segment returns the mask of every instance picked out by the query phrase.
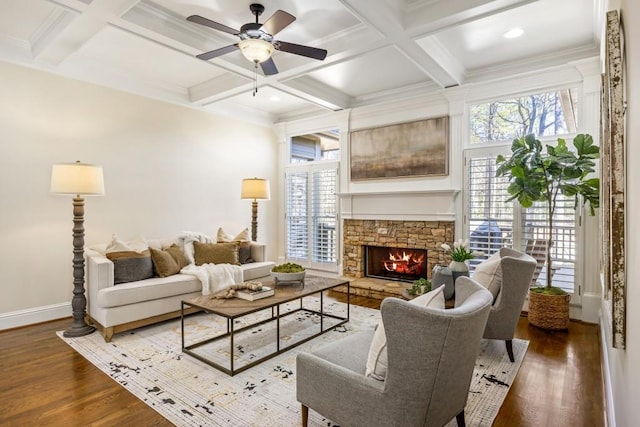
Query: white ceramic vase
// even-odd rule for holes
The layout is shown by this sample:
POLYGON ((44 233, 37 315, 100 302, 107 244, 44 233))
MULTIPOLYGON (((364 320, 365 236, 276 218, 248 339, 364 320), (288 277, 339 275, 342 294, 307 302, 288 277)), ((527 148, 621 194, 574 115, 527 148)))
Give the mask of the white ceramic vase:
POLYGON ((454 285, 457 278, 461 276, 469 276, 468 264, 464 261, 450 261, 449 267, 452 273, 452 277, 453 279, 454 285))

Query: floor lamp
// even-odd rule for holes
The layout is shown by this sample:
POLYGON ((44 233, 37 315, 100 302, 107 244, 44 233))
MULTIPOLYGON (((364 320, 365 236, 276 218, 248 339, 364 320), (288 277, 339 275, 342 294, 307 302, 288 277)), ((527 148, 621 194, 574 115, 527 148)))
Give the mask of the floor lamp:
POLYGON ((242 181, 241 199, 253 199, 252 204, 252 209, 251 236, 252 241, 257 241, 257 231, 258 199, 269 200, 270 198, 270 191, 269 182, 267 179, 257 178, 247 178, 242 181))
POLYGON ((74 285, 72 302, 73 322, 71 328, 63 332, 64 337, 78 337, 90 334, 95 331, 94 327, 87 324, 85 320, 87 300, 85 296, 84 279, 84 202, 83 195, 104 195, 104 184, 102 167, 78 162, 74 163, 60 164, 54 164, 52 168, 50 189, 51 193, 66 195, 73 195, 73 269, 74 285))

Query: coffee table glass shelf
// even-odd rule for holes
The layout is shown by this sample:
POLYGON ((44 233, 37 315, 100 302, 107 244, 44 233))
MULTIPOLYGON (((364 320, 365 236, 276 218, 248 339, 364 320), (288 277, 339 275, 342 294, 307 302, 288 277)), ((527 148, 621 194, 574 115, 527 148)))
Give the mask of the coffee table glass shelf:
POLYGON ((325 311, 323 296, 325 292, 339 286, 346 286, 349 292, 349 280, 327 278, 306 275, 303 286, 276 286, 272 279, 266 278, 264 284, 275 288, 275 295, 254 301, 243 300, 238 298, 226 299, 216 299, 208 295, 182 301, 181 310, 181 336, 183 352, 215 368, 232 376, 329 331, 349 321, 349 295, 347 291, 346 316, 325 311), (235 342, 245 330, 249 334, 259 326, 275 321, 275 341, 272 351, 239 366, 234 356, 235 342), (194 309, 226 318, 226 332, 192 343, 185 343, 185 315, 194 309), (299 312, 304 312, 318 317, 318 331, 293 342, 289 339, 283 340, 281 336, 281 325, 288 317, 299 312), (215 361, 206 351, 202 351, 207 345, 223 340, 228 340, 229 359, 224 365, 215 361), (267 311, 266 318, 240 327, 235 326, 237 319, 262 311, 267 311), (319 309, 314 309, 304 302, 305 297, 319 295, 319 309), (292 308, 292 302, 296 302, 292 308))

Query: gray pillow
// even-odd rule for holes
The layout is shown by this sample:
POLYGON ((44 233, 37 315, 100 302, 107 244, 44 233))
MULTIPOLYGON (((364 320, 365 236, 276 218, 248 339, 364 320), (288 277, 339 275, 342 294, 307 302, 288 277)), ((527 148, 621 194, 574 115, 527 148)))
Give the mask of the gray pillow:
POLYGON ((251 258, 251 247, 248 245, 241 245, 238 249, 238 256, 240 264, 244 264, 256 262, 251 258))
POLYGON ((106 254, 106 257, 114 263, 114 284, 118 284, 147 279, 153 277, 153 265, 149 250, 141 252, 129 251, 111 252, 106 254))

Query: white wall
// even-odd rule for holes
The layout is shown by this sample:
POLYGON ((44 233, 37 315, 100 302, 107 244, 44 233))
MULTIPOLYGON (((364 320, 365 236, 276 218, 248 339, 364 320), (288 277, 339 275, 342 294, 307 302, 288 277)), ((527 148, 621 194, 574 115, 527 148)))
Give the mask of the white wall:
MULTIPOLYGON (((241 178, 257 176, 270 179, 274 188, 278 188, 278 150, 275 133, 270 129, 224 118, 200 111, 156 101, 6 63, 0 62, 2 97, 0 105, 0 273, 0 328, 14 326, 13 320, 21 318, 28 322, 70 314, 69 302, 72 295, 72 198, 49 194, 51 164, 79 160, 104 166, 106 196, 86 198, 85 211, 86 244, 107 241, 114 232, 126 240, 140 233, 148 238, 170 237, 187 230, 215 233, 219 225, 231 234, 250 226, 250 201, 239 199, 241 178)), ((260 203, 258 240, 274 244, 277 240, 277 219, 278 193, 273 190, 273 200, 260 203)), ((276 256, 274 248, 269 256, 276 256)))
MULTIPOLYGON (((612 393, 608 404, 613 406, 615 418, 610 418, 610 426, 624 427, 638 425, 637 402, 640 391, 640 304, 640 289, 637 284, 640 273, 640 247, 638 239, 640 235, 640 219, 635 213, 640 210, 640 168, 634 166, 640 155, 640 29, 636 24, 640 18, 640 3, 636 0, 622 0, 620 8, 621 18, 624 28, 626 56, 626 90, 628 105, 626 120, 626 206, 626 280, 627 292, 626 335, 627 347, 625 351, 611 348, 611 331, 605 315, 602 329, 605 334, 605 355, 608 366, 607 376, 610 381, 607 385, 612 393)), ((608 308, 603 305, 603 312, 608 308)))

